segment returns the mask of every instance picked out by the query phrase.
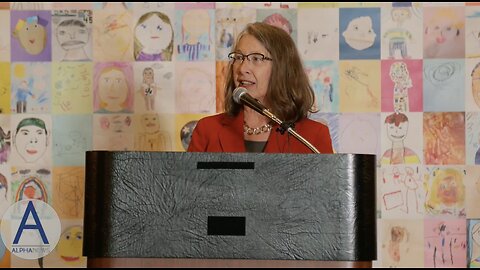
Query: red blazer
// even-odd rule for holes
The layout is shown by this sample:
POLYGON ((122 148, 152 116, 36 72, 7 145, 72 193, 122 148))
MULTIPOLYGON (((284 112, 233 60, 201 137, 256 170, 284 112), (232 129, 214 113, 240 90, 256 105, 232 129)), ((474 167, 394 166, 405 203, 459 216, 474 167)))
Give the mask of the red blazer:
MULTIPOLYGON (((247 152, 244 144, 243 117, 243 110, 237 116, 232 117, 224 113, 206 117, 199 120, 193 132, 191 140, 188 149, 189 152, 247 152)), ((332 143, 328 127, 321 123, 305 118, 295 123, 295 129, 297 133, 308 141, 322 153, 333 153, 332 143)), ((286 132, 282 135, 280 132, 276 131, 279 125, 273 125, 266 145, 264 151, 266 153, 313 153, 310 149, 294 137, 286 132)))

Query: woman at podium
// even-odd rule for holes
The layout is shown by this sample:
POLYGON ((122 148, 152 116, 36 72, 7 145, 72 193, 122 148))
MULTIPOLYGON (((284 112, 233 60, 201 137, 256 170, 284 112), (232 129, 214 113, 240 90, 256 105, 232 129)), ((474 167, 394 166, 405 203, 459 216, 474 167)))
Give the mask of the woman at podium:
POLYGON ((254 152, 277 153, 312 153, 312 149, 286 131, 293 130, 305 139, 321 153, 334 153, 328 127, 322 123, 311 120, 308 116, 314 106, 315 96, 294 41, 287 32, 281 28, 264 23, 257 22, 250 24, 239 34, 232 51, 228 56, 230 60, 225 85, 225 98, 224 113, 206 117, 200 120, 194 129, 188 151, 195 152, 254 152))

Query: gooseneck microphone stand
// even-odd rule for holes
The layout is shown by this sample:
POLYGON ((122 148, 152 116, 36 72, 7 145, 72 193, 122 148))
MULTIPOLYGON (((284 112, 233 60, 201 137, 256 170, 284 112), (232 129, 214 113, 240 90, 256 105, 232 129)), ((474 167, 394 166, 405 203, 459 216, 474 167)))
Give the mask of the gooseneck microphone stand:
POLYGON ((266 116, 272 120, 273 121, 280 125, 280 128, 277 130, 282 134, 286 133, 284 132, 286 131, 297 139, 310 149, 313 153, 321 153, 313 145, 300 135, 293 129, 294 127, 294 123, 290 124, 282 121, 267 109, 262 110, 262 114, 266 116))

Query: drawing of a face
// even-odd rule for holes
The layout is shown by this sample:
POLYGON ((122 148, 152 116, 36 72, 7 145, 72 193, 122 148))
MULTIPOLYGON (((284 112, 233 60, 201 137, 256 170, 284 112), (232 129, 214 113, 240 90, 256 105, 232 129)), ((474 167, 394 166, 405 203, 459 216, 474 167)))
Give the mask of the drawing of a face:
POLYGON ((480 107, 480 65, 477 65, 474 70, 473 70, 471 75, 472 77, 472 94, 476 104, 480 107))
POLYGON ((154 82, 154 70, 151 68, 145 68, 143 72, 143 77, 144 83, 150 84, 154 82))
POLYGON ((74 226, 67 229, 63 232, 59 240, 56 248, 57 252, 61 258, 65 261, 69 263, 74 263, 79 261, 82 257, 83 235, 83 231, 82 227, 78 226, 74 226))
POLYGON ((437 189, 437 194, 442 202, 446 205, 452 205, 456 203, 457 203, 458 199, 457 193, 458 193, 457 183, 454 175, 447 175, 443 178, 442 178, 437 189))
POLYGON ((143 47, 143 51, 150 54, 156 54, 160 53, 169 46, 173 36, 173 31, 171 25, 163 21, 161 18, 154 14, 141 23, 138 24, 135 29, 135 35, 136 37, 143 47))
POLYGON ((142 117, 142 124, 145 128, 145 131, 148 133, 154 133, 158 131, 159 131, 160 127, 159 119, 157 114, 144 114, 142 117))
POLYGON ((32 55, 37 55, 41 53, 45 49, 47 38, 47 34, 46 30, 44 26, 38 23, 38 16, 33 16, 26 19, 26 21, 22 20, 18 21, 16 26, 15 35, 18 39, 21 45, 26 51, 28 53, 32 55))
POLYGON ((454 8, 440 7, 433 10, 431 14, 426 14, 424 25, 424 58, 461 58, 465 56, 465 16, 461 10, 454 8))
POLYGON ((375 40, 376 35, 372 27, 372 19, 367 16, 363 16, 354 19, 350 21, 348 25, 346 30, 341 34, 344 36, 346 43, 354 49, 359 50, 363 50, 368 48, 372 46, 375 40))
POLYGON ((403 141, 405 138, 407 134, 408 128, 408 122, 402 122, 397 126, 393 123, 387 123, 387 135, 389 139, 393 142, 403 141))
POLYGON ((463 206, 465 199, 465 187, 463 183, 462 173, 457 170, 449 168, 438 170, 434 170, 434 179, 432 184, 431 189, 430 201, 433 207, 437 207, 438 204, 441 207, 457 208, 463 206))
POLYGON ((99 79, 99 96, 102 103, 104 103, 106 109, 112 112, 117 112, 122 110, 125 102, 127 98, 129 89, 123 71, 113 68, 103 72, 99 79))
POLYGON ((449 42, 447 41, 452 41, 460 34, 460 30, 456 27, 454 22, 449 21, 445 21, 438 19, 431 26, 426 29, 425 33, 433 40, 438 44, 443 44, 449 42))
POLYGON ((111 123, 111 128, 114 133, 124 133, 126 128, 131 125, 131 120, 128 116, 123 119, 123 117, 119 116, 114 116, 111 123))
POLYGON ((41 158, 47 150, 48 142, 48 137, 44 121, 37 118, 28 118, 23 120, 18 124, 16 133, 15 138, 15 146, 18 153, 27 163, 31 163, 35 162, 41 158))
POLYGON ((392 21, 399 23, 397 24, 401 24, 412 16, 411 15, 409 8, 393 8, 391 13, 392 17, 392 21))
POLYGON ((58 41, 60 45, 64 50, 68 50, 81 48, 85 46, 89 39, 89 32, 86 26, 82 21, 78 20, 66 20, 61 22, 58 26, 56 30, 56 36, 58 41))

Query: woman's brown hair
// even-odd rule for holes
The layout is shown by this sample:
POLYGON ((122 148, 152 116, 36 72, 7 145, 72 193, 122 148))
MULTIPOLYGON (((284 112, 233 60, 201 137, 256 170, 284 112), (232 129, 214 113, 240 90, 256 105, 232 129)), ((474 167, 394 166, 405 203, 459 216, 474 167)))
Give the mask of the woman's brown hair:
MULTIPOLYGON (((271 112, 284 121, 293 123, 307 116, 314 103, 314 93, 304 69, 304 67, 293 39, 283 29, 263 23, 258 22, 249 24, 239 35, 234 46, 235 51, 239 41, 244 35, 250 35, 257 39, 267 50, 273 60, 272 70, 265 101, 267 106, 271 112)), ((235 103, 232 97, 233 90, 235 89, 235 83, 233 77, 233 66, 231 61, 228 70, 225 88, 225 111, 230 115, 237 115, 241 109, 242 105, 235 103)))

